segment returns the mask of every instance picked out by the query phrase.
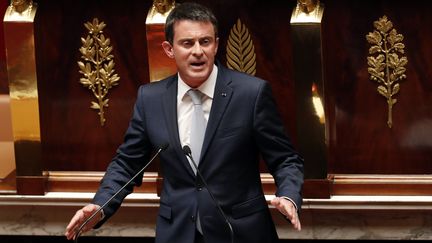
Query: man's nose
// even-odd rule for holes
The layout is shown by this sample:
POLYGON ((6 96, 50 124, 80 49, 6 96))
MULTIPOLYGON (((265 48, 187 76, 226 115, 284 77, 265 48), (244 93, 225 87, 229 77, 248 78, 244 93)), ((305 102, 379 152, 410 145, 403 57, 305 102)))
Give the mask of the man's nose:
POLYGON ((192 51, 193 55, 198 55, 198 56, 203 54, 202 46, 201 46, 199 42, 196 42, 193 47, 192 51))

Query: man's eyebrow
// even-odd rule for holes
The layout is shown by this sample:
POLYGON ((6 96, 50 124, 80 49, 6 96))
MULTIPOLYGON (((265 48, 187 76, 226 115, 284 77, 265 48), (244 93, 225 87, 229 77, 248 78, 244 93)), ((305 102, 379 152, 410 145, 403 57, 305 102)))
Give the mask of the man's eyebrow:
POLYGON ((215 39, 214 37, 209 35, 210 36, 206 36, 200 37, 197 39, 196 39, 192 37, 186 37, 178 39, 179 42, 186 41, 192 41, 196 40, 200 41, 198 40, 209 39, 215 39))

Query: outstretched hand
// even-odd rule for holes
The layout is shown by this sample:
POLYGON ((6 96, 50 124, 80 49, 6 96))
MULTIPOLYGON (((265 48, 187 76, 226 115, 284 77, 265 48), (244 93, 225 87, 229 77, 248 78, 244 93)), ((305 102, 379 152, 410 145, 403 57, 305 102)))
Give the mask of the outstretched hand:
MULTIPOLYGON (((66 236, 68 240, 75 240, 76 235, 77 231, 79 228, 83 223, 88 218, 96 211, 101 207, 98 205, 93 204, 89 204, 77 211, 71 220, 66 228, 65 235, 66 236)), ((102 216, 95 215, 95 217, 87 223, 87 225, 83 227, 82 232, 83 233, 88 231, 94 227, 100 220, 102 216)))
POLYGON ((301 225, 295 205, 289 200, 285 198, 281 197, 274 197, 276 198, 272 199, 271 204, 282 214, 290 221, 293 226, 293 228, 299 231, 301 230, 301 225))

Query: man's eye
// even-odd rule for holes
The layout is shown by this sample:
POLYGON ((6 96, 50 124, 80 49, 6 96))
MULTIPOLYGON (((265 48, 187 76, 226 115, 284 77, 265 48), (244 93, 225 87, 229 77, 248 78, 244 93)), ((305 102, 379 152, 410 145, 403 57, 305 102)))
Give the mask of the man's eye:
POLYGON ((189 41, 187 41, 183 42, 183 44, 184 46, 189 47, 193 45, 193 43, 189 41))
POLYGON ((200 41, 200 44, 203 45, 207 45, 211 42, 210 41, 209 39, 204 39, 200 41))

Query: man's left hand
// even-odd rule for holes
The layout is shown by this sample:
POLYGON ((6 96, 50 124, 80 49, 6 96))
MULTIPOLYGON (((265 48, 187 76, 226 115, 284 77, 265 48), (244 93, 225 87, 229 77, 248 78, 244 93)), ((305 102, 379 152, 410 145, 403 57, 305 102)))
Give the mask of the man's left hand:
POLYGON ((291 223, 296 230, 300 231, 301 229, 301 225, 296 208, 294 204, 289 200, 285 198, 281 197, 275 197, 271 202, 272 205, 279 210, 279 212, 283 214, 291 223))

